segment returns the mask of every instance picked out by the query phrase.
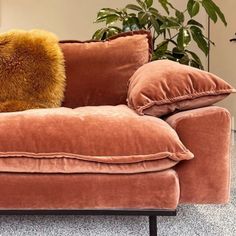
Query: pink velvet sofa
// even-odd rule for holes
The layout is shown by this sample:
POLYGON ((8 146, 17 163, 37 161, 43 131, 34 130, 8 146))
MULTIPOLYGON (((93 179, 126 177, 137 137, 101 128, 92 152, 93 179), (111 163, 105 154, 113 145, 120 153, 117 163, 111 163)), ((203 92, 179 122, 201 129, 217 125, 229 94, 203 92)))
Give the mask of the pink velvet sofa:
MULTIPOLYGON (((0 209, 2 214, 42 214, 112 214, 145 215, 150 216, 150 235, 156 235, 156 215, 175 215, 179 204, 224 204, 229 201, 230 179, 230 146, 231 118, 229 113, 226 109, 214 106, 206 106, 170 114, 160 118, 148 115, 139 115, 127 105, 126 100, 128 91, 126 86, 117 86, 122 94, 121 100, 115 98, 116 93, 112 91, 111 96, 105 91, 111 85, 102 85, 103 92, 96 91, 99 81, 94 83, 81 81, 79 87, 75 81, 78 71, 83 69, 84 77, 92 71, 100 70, 103 77, 106 69, 105 62, 100 61, 96 69, 94 64, 86 57, 88 67, 83 63, 77 66, 76 51, 85 46, 87 50, 94 45, 92 58, 101 51, 102 46, 97 47, 93 42, 88 43, 72 42, 63 42, 61 46, 65 56, 67 77, 68 81, 63 108, 40 109, 0 114, 0 209), (88 91, 90 85, 94 92, 89 96, 84 95, 80 99, 76 97, 88 91), (110 103, 102 101, 104 97, 113 99, 110 103), (75 104, 76 99, 85 103, 80 105, 75 104)), ((117 65, 128 58, 124 56, 115 61, 109 60, 121 69, 117 73, 128 68, 117 65)), ((145 60, 141 64, 149 63, 149 50, 147 45, 145 57, 143 52, 140 60, 145 60)), ((132 45, 123 51, 132 50, 132 45)), ((131 71, 126 77, 130 77, 134 73, 131 71)), ((147 37, 141 32, 138 36, 147 37)), ((129 63, 133 66, 134 58, 129 63)), ((84 56, 80 55, 79 60, 84 56)))

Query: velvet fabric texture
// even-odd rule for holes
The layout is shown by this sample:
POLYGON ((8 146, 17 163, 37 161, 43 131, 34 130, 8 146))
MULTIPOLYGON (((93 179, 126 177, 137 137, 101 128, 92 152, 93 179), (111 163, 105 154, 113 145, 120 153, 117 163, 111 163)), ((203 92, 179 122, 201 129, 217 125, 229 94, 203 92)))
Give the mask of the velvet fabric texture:
POLYGON ((218 77, 216 75, 171 61, 167 60, 160 60, 145 65, 138 69, 131 78, 128 93, 128 102, 129 106, 140 114, 152 115, 153 116, 160 117, 176 111, 192 109, 211 105, 223 99, 231 93, 236 91, 230 85, 218 77))
POLYGON ((0 209, 74 209, 72 210, 81 209, 176 209, 178 202, 180 192, 178 178, 174 170, 166 170, 166 171, 142 174, 124 175, 94 174, 32 174, 0 173, 0 187, 1 191, 0 198, 0 209))
POLYGON ((140 161, 135 163, 105 163, 97 161, 82 160, 78 159, 69 158, 68 156, 64 157, 63 155, 49 158, 46 153, 45 155, 46 157, 41 156, 39 157, 31 158, 23 156, 20 158, 17 156, 8 157, 0 158, 0 172, 17 173, 69 173, 67 174, 76 173, 98 173, 121 174, 126 174, 141 173, 157 171, 161 171, 175 166, 178 162, 172 160, 168 158, 159 159, 155 160, 140 161))
POLYGON ((169 168, 175 165, 182 160, 192 159, 193 155, 180 141, 175 131, 163 120, 152 117, 145 116, 141 117, 124 105, 118 106, 82 107, 73 110, 69 108, 45 109, 32 110, 15 113, 5 113, 0 116, 0 171, 5 172, 26 172, 49 173, 134 173, 157 171, 169 168))
POLYGON ((82 106, 105 105, 113 105, 126 104, 127 92, 128 88, 127 84, 129 79, 138 68, 148 62, 151 58, 152 46, 152 40, 149 32, 145 31, 137 31, 133 32, 123 33, 106 41, 97 41, 99 42, 90 41, 82 42, 73 40, 61 42, 61 47, 64 54, 66 70, 67 84, 63 106, 73 108, 82 106))
POLYGON ((231 121, 231 117, 228 111, 222 108, 216 107, 207 107, 178 113, 170 117, 166 120, 177 132, 181 140, 194 154, 195 158, 189 162, 185 161, 178 164, 175 168, 179 177, 181 193, 180 198, 180 203, 203 204, 209 203, 214 204, 227 203, 229 199, 230 185, 230 147, 231 121))
POLYGON ((43 108, 60 107, 64 95, 65 79, 64 60, 63 55, 59 46, 57 37, 53 34, 42 30, 34 30, 27 32, 25 31, 15 30, 0 34, 0 112, 18 111, 35 108, 43 108))

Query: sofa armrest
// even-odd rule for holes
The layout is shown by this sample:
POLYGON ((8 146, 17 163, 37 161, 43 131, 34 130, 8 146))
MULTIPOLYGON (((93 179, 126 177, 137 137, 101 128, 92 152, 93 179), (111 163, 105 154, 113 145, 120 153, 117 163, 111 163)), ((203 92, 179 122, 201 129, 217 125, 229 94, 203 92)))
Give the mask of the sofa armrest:
POLYGON ((182 162, 176 166, 176 170, 179 176, 181 193, 180 198, 180 203, 193 203, 197 204, 212 203, 218 204, 221 203, 227 203, 229 199, 230 185, 230 158, 231 124, 231 117, 229 113, 226 109, 212 106, 178 113, 167 118, 166 120, 177 132, 181 140, 184 144, 196 157, 192 160, 182 162))

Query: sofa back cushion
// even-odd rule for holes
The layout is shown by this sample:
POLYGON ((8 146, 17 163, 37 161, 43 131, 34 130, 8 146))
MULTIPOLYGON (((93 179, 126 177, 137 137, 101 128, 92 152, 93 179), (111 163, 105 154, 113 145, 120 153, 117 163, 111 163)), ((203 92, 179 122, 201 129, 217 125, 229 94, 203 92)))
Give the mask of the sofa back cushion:
POLYGON ((152 40, 149 32, 145 31, 138 31, 134 32, 123 33, 104 41, 90 41, 82 42, 73 40, 61 41, 60 43, 65 59, 67 84, 63 106, 73 108, 83 106, 106 105, 112 105, 125 104, 126 102, 128 86, 127 85, 129 79, 139 67, 150 61, 151 55, 152 40))

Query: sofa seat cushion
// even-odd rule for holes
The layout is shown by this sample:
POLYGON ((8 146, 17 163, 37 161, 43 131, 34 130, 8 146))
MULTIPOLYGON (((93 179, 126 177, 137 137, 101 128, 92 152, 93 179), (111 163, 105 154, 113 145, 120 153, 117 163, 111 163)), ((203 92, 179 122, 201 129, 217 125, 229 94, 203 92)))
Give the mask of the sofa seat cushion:
POLYGON ((160 171, 172 167, 182 160, 187 160, 193 158, 193 154, 183 146, 175 131, 164 121, 157 118, 146 116, 140 116, 123 104, 119 106, 83 107, 74 109, 66 108, 44 109, 30 110, 21 112, 5 113, 0 114, 0 171, 4 172, 47 173, 137 173, 155 171, 160 171))
POLYGON ((0 209, 21 209, 25 210, 30 209, 46 209, 50 210, 61 209, 81 209, 85 210, 94 209, 114 209, 150 209, 176 209, 179 202, 180 190, 178 176, 174 170, 171 169, 159 172, 132 174, 95 174, 91 173, 85 174, 53 174, 21 173, 0 173, 0 187, 1 191, 0 198, 0 209))

